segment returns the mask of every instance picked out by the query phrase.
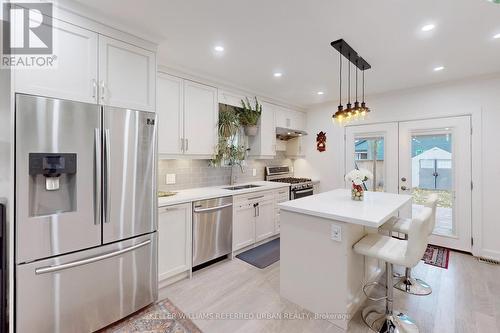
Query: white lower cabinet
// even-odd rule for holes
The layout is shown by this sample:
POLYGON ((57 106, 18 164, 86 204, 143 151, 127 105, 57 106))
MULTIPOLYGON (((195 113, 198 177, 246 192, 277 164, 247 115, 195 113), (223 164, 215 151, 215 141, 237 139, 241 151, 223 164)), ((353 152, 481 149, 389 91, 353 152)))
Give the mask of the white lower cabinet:
POLYGON ((275 212, 275 208, 274 199, 270 200, 264 201, 258 203, 257 207, 257 213, 255 225, 255 238, 256 242, 258 242, 274 235, 275 233, 275 219, 276 217, 275 212))
POLYGON ((277 201, 280 197, 284 202, 283 195, 288 199, 288 187, 284 189, 258 192, 243 195, 235 196, 233 200, 234 204, 233 217, 233 252, 254 244, 271 237, 279 233, 279 223, 277 228, 277 201))
POLYGON ((253 203, 241 203, 234 206, 233 215, 233 251, 243 248, 247 246, 255 243, 255 221, 256 211, 253 203))
POLYGON ((190 271, 191 267, 192 255, 192 203, 178 205, 159 208, 158 221, 158 274, 160 283, 181 273, 190 271))

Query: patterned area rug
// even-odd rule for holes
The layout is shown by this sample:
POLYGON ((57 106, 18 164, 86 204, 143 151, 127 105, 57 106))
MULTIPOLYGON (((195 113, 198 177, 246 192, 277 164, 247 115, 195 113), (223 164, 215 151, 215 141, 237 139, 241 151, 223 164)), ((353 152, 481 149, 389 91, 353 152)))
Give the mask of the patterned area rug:
POLYGON ((167 299, 165 299, 142 310, 98 332, 101 333, 136 333, 140 332, 157 333, 202 333, 200 329, 167 299))
POLYGON ((423 259, 425 263, 431 265, 442 268, 447 269, 449 260, 450 250, 446 248, 432 245, 428 245, 425 253, 423 259))

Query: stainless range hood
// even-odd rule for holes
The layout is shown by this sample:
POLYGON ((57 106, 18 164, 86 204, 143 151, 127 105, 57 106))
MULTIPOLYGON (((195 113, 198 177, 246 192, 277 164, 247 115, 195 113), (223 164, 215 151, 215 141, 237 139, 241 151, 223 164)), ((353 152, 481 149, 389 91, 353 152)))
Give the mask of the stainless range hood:
POLYGON ((288 140, 306 135, 307 135, 307 132, 300 130, 289 129, 280 127, 276 127, 276 137, 281 140, 287 141, 288 140))

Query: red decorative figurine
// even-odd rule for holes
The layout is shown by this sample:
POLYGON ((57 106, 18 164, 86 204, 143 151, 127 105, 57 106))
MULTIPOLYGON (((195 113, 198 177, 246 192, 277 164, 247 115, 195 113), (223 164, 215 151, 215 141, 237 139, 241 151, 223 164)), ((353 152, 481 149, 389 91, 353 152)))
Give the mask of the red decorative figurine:
POLYGON ((317 134, 317 140, 316 138, 317 144, 317 150, 320 152, 324 152, 326 149, 326 133, 322 131, 317 134))

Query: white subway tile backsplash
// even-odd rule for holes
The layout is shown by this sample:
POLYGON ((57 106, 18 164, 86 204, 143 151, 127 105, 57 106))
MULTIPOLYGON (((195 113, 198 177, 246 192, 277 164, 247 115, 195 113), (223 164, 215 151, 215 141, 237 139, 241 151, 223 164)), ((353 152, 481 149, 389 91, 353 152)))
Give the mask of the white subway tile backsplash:
MULTIPOLYGON (((198 160, 181 159, 177 160, 159 160, 158 171, 158 186, 159 190, 168 191, 199 187, 225 185, 229 184, 231 171, 230 167, 223 167, 219 168, 209 167, 209 160, 198 160), (176 174, 176 184, 166 184, 166 174, 176 174)), ((265 167, 271 165, 288 165, 292 166, 292 161, 286 158, 282 152, 279 152, 275 159, 271 160, 246 160, 242 172, 239 166, 235 166, 233 171, 236 178, 236 183, 252 182, 250 181, 264 180, 265 174, 265 167), (257 170, 253 177, 253 169, 257 170)))

